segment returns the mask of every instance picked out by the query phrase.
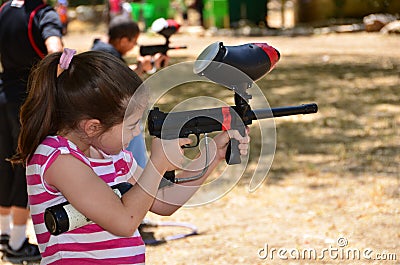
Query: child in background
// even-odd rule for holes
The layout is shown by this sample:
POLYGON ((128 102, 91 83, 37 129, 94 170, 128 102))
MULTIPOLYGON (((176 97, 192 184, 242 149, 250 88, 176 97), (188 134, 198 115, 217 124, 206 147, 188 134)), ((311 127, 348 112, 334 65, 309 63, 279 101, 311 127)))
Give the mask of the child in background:
POLYGON ((108 21, 109 21, 114 17, 121 14, 122 8, 121 10, 122 6, 121 0, 108 0, 108 16, 109 14, 108 21))
MULTIPOLYGON (((29 86, 29 95, 21 110, 21 118, 22 128, 19 140, 18 152, 12 162, 26 163, 28 191, 32 219, 42 258, 42 264, 141 264, 145 262, 145 247, 137 228, 148 211, 163 215, 170 215, 184 204, 205 180, 218 163, 224 159, 229 137, 228 132, 223 132, 213 138, 215 144, 210 144, 210 154, 213 159, 205 175, 197 180, 180 185, 175 184, 159 191, 158 187, 165 171, 176 170, 183 157, 182 145, 191 143, 190 139, 168 140, 152 139, 151 154, 145 169, 138 167, 130 152, 123 150, 132 138, 139 133, 138 125, 147 104, 147 88, 141 85, 141 79, 125 64, 113 56, 103 52, 95 52, 91 51, 75 55, 73 50, 64 49, 64 54, 58 53, 45 57, 33 72, 29 86), (55 236, 51 235, 47 230, 44 223, 44 212, 46 208, 61 203, 67 200, 79 211, 95 223, 55 236), (134 186, 120 198, 108 187, 127 180, 134 186), (128 103, 133 112, 125 114, 128 103)), ((194 170, 183 170, 178 177, 189 177, 200 173, 199 165, 204 165, 205 157, 201 157, 192 162, 194 170)), ((249 137, 242 137, 234 130, 233 135, 240 143, 241 154, 247 154, 249 137)))
MULTIPOLYGON (((108 27, 108 41, 103 41, 98 38, 94 40, 91 50, 94 51, 102 51, 110 53, 125 62, 123 57, 136 46, 140 33, 139 25, 130 18, 124 15, 118 15, 111 20, 108 27)), ((169 57, 161 53, 158 53, 153 56, 148 55, 146 56, 138 56, 136 64, 130 65, 130 68, 136 72, 140 76, 147 72, 155 72, 155 70, 160 69, 162 65, 168 66, 169 57)))
POLYGON ((55 6, 55 9, 58 15, 62 24, 62 31, 63 35, 66 35, 67 33, 68 24, 69 20, 68 15, 68 0, 57 0, 57 2, 55 6))

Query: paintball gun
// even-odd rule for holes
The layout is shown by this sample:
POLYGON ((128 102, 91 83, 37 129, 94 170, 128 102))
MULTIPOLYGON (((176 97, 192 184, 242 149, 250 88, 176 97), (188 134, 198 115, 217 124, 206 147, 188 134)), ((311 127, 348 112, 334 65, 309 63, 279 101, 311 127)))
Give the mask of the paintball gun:
MULTIPOLYGON (((193 133, 197 138, 195 145, 183 147, 194 147, 198 145, 200 134, 205 134, 216 131, 236 129, 243 137, 245 134, 245 126, 252 124, 253 120, 265 119, 284 116, 315 113, 319 110, 316 103, 293 106, 252 110, 249 102, 251 95, 247 93, 247 89, 251 87, 252 83, 260 78, 273 69, 280 57, 279 51, 265 43, 252 43, 236 46, 226 46, 221 42, 215 42, 207 47, 198 57, 194 65, 194 73, 227 87, 235 92, 234 96, 235 106, 165 113, 156 107, 149 112, 148 119, 148 127, 150 135, 165 139, 185 138, 193 133), (244 75, 237 75, 241 71, 244 75)), ((227 164, 241 164, 238 140, 232 138, 227 148, 226 159, 227 164)), ((175 171, 169 171, 165 173, 164 178, 173 183, 179 183, 199 178, 207 171, 203 169, 202 173, 189 179, 175 178, 175 171)))
POLYGON ((175 20, 169 19, 159 18, 152 23, 151 30, 165 37, 165 44, 157 45, 140 46, 139 52, 141 56, 151 55, 155 55, 157 53, 161 53, 166 55, 167 51, 173 49, 185 49, 188 47, 183 45, 181 46, 175 46, 173 47, 169 46, 169 38, 175 33, 179 30, 180 26, 175 20))

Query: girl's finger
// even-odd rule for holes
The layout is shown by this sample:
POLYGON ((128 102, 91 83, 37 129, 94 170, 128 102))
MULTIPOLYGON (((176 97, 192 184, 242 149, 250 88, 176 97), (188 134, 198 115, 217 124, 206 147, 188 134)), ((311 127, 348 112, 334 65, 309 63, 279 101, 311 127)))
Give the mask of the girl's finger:
POLYGON ((179 145, 182 146, 191 144, 193 142, 192 139, 188 138, 179 138, 179 145))

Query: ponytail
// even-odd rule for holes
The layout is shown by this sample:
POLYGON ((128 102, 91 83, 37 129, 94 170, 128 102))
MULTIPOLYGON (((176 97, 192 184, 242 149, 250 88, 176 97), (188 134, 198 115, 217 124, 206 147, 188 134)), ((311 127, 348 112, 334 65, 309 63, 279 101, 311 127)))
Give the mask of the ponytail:
POLYGON ((39 144, 49 135, 54 135, 57 131, 57 126, 55 117, 56 113, 56 90, 57 88, 56 83, 58 63, 61 53, 54 53, 43 59, 31 73, 28 83, 29 94, 21 109, 20 115, 21 129, 18 141, 18 146, 16 155, 11 160, 12 163, 26 163, 30 154, 33 154, 39 144))

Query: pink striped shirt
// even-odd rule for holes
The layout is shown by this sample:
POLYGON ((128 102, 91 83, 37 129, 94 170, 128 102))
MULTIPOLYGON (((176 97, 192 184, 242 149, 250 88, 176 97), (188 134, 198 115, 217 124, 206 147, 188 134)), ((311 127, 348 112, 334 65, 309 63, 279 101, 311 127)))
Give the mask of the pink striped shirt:
POLYGON ((130 152, 122 151, 117 155, 107 156, 103 159, 96 159, 88 158, 70 141, 60 136, 48 136, 37 148, 26 169, 29 201, 32 219, 42 258, 41 264, 72 264, 76 265, 95 264, 145 264, 145 245, 137 229, 132 237, 118 237, 106 231, 95 223, 90 224, 56 236, 51 235, 47 230, 44 223, 44 212, 46 208, 66 201, 65 197, 59 192, 45 183, 43 176, 46 171, 60 154, 69 154, 91 167, 96 174, 110 186, 127 181, 131 176, 129 172, 133 172, 137 165, 130 152))

